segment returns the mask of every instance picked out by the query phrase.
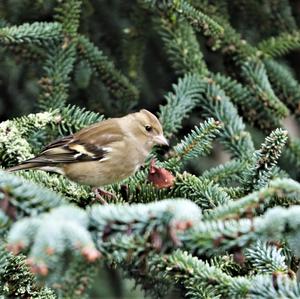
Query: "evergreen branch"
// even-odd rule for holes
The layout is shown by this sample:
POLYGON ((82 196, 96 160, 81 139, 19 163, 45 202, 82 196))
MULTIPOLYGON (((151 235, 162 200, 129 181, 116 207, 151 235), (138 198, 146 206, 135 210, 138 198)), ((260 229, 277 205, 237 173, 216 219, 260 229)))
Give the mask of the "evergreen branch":
POLYGON ((210 79, 205 79, 206 88, 202 95, 200 100, 198 104, 203 111, 203 116, 208 117, 212 117, 219 121, 223 124, 223 128, 221 130, 220 137, 221 141, 234 157, 239 158, 237 159, 247 158, 251 155, 254 149, 250 134, 245 130, 245 126, 238 114, 236 109, 225 94, 223 90, 210 79))
POLYGON ((265 279, 265 276, 259 276, 252 280, 252 285, 250 290, 251 296, 250 298, 255 299, 257 298, 262 299, 266 299, 271 297, 274 298, 290 298, 297 299, 300 295, 300 290, 299 285, 295 279, 290 279, 285 276, 279 275, 274 274, 273 276, 268 279, 265 279))
POLYGON ((230 99, 239 109, 242 113, 243 117, 245 117, 249 123, 253 125, 257 125, 264 129, 269 127, 274 128, 279 126, 278 119, 275 119, 273 111, 270 109, 266 109, 265 103, 261 99, 256 92, 254 93, 247 85, 243 85, 230 77, 219 74, 212 74, 212 79, 223 89, 225 93, 230 99))
POLYGON ((165 51, 170 62, 176 73, 180 75, 183 75, 187 73, 193 73, 201 75, 205 75, 208 71, 202 55, 196 35, 192 28, 184 19, 180 19, 175 22, 173 22, 167 18, 160 17, 156 19, 157 27, 160 35, 164 44, 165 51))
POLYGON ((244 160, 237 160, 233 159, 225 163, 210 169, 204 171, 200 178, 208 181, 212 181, 215 183, 224 184, 228 184, 233 181, 239 181, 242 173, 245 169, 247 162, 244 160))
POLYGON ((262 103, 265 110, 270 110, 270 115, 274 114, 274 118, 280 120, 288 115, 288 110, 286 106, 278 99, 273 90, 268 77, 263 63, 258 61, 257 62, 251 61, 253 62, 248 62, 243 64, 242 68, 242 72, 244 79, 249 83, 249 87, 262 103))
POLYGON ((36 273, 44 276, 48 275, 49 270, 60 260, 60 265, 53 270, 48 278, 51 283, 51 287, 56 290, 59 295, 64 297, 68 294, 73 293, 72 298, 82 298, 83 293, 91 286, 87 283, 93 278, 95 271, 90 271, 94 268, 89 266, 96 261, 100 256, 94 245, 91 234, 87 231, 88 219, 86 212, 78 208, 70 206, 67 207, 63 206, 53 210, 49 213, 30 218, 25 218, 15 223, 8 235, 9 249, 16 253, 20 251, 29 251, 29 257, 28 262, 36 273), (84 267, 89 272, 75 272, 84 267), (70 280, 71 278, 75 288, 69 289, 71 284, 70 280), (68 282, 67 287, 63 284, 68 282), (63 258, 68 254, 68 258, 63 258), (52 226, 55 221, 55 227, 52 226))
POLYGON ((265 242, 258 241, 254 244, 248 248, 244 249, 244 254, 248 261, 251 265, 254 271, 261 274, 267 274, 278 273, 287 274, 288 268, 286 264, 285 257, 282 253, 282 248, 278 248, 273 245, 270 245, 265 242))
POLYGON ((223 36, 224 30, 221 25, 220 25, 211 18, 200 11, 194 8, 191 4, 184 0, 180 0, 163 2, 155 0, 141 0, 140 2, 145 4, 150 8, 155 11, 169 15, 175 13, 184 17, 190 24, 196 30, 202 32, 206 36, 212 37, 215 39, 215 43, 217 46, 219 39, 223 36))
POLYGON ((213 266, 209 266, 208 264, 186 252, 178 250, 170 255, 158 256, 149 262, 151 266, 151 270, 158 274, 164 279, 174 284, 174 283, 183 284, 187 298, 245 298, 247 295, 251 286, 251 282, 247 278, 239 277, 232 277, 226 274, 219 269, 213 266))
POLYGON ((50 41, 58 40, 62 38, 62 28, 60 24, 55 22, 50 23, 42 22, 35 22, 31 24, 27 23, 18 26, 14 26, 4 27, 0 28, 0 42, 6 44, 34 43, 40 45, 42 45, 50 41))
POLYGON ((241 218, 244 216, 252 216, 256 212, 264 210, 271 206, 275 203, 281 205, 287 206, 286 205, 300 204, 299 198, 298 198, 300 190, 300 185, 296 182, 290 179, 276 179, 271 181, 267 187, 262 188, 258 191, 253 192, 235 201, 231 201, 219 206, 212 210, 208 211, 205 215, 205 219, 218 219, 241 218))
POLYGON ((49 289, 45 287, 41 287, 37 282, 34 277, 33 273, 31 272, 29 267, 26 263, 25 257, 21 255, 15 256, 10 253, 1 244, 0 249, 0 262, 1 266, 0 271, 0 292, 2 296, 5 296, 5 298, 16 298, 25 299, 30 298, 35 299, 53 299, 57 298, 53 292, 49 289))
POLYGON ((63 34, 64 32, 64 40, 62 44, 60 43, 53 44, 48 53, 47 60, 44 67, 45 75, 39 80, 42 88, 42 92, 38 101, 39 108, 43 110, 54 109, 60 109, 65 106, 68 95, 68 87, 70 79, 69 77, 73 69, 76 56, 76 45, 77 41, 75 40, 79 24, 81 0, 68 0, 62 2, 60 6, 56 7, 56 12, 55 19, 61 23, 63 34))
POLYGON ((204 92, 204 85, 201 81, 199 75, 187 75, 178 81, 177 85, 173 85, 173 93, 169 92, 165 97, 167 102, 165 106, 160 106, 160 115, 159 117, 163 127, 165 135, 169 137, 177 132, 181 128, 183 119, 186 118, 193 108, 199 103, 201 92, 204 92))
POLYGON ((300 118, 300 85, 291 72, 285 65, 279 63, 274 60, 269 60, 264 61, 265 66, 268 73, 268 76, 277 96, 286 104, 292 114, 294 114, 298 118, 300 118))
POLYGON ((85 108, 81 108, 74 105, 69 105, 62 108, 59 112, 56 125, 54 129, 58 129, 59 133, 62 135, 71 134, 76 132, 83 128, 96 122, 99 122, 103 120, 104 116, 98 113, 86 110, 85 108))
POLYGON ((300 45, 300 33, 299 31, 295 31, 291 33, 285 32, 275 37, 271 37, 260 42, 257 46, 257 48, 261 51, 268 57, 276 58, 277 57, 282 56, 296 49, 299 49, 300 45))
POLYGON ((25 117, 26 116, 12 120, 8 120, 0 124, 0 150, 1 166, 6 167, 22 161, 31 157, 32 155, 31 147, 27 139, 34 131, 44 128, 52 122, 53 122, 53 114, 48 112, 44 112, 46 113, 31 114, 25 117))
POLYGON ((253 156, 252 161, 245 172, 243 180, 244 182, 244 187, 246 191, 257 190, 267 185, 272 173, 273 169, 276 165, 283 149, 287 141, 288 137, 288 132, 281 129, 277 129, 270 134, 270 135, 266 137, 265 141, 262 145, 260 150, 256 151, 253 156))
POLYGON ((11 119, 9 126, 13 128, 14 124, 22 137, 28 137, 35 132, 40 129, 43 129, 50 124, 55 116, 55 112, 46 112, 31 114, 24 116, 19 117, 12 120, 11 119))
POLYGON ((200 11, 196 9, 186 1, 184 0, 176 0, 178 1, 174 1, 174 7, 177 13, 178 13, 184 16, 187 20, 193 27, 195 29, 198 31, 202 32, 205 36, 213 37, 215 39, 215 43, 218 44, 219 38, 220 40, 223 36, 224 32, 224 28, 222 28, 222 26, 216 22, 211 18, 200 11))
POLYGON ((55 289, 56 293, 57 293, 59 298, 85 299, 90 299, 89 289, 90 290, 92 289, 95 278, 99 264, 97 263, 87 263, 81 255, 76 254, 73 259, 71 263, 66 270, 59 281, 52 285, 52 289, 55 289))
MULTIPOLYGON (((264 215, 250 219, 230 220, 220 221, 204 221, 195 226, 189 231, 179 236, 180 240, 184 243, 184 247, 200 255, 206 254, 210 256, 218 253, 222 253, 226 251, 233 252, 237 252, 242 248, 247 247, 251 243, 258 240, 267 241, 287 240, 287 242, 296 257, 300 256, 298 232, 299 228, 299 222, 297 217, 300 211, 300 206, 293 206, 286 209, 279 207, 269 209, 264 215)), ((298 185, 297 195, 299 199, 299 187, 298 185)))
MULTIPOLYGON (((225 19, 223 15, 219 16, 214 15, 214 19, 223 27, 224 33, 223 37, 220 41, 220 45, 219 46, 222 52, 226 56, 231 57, 238 66, 242 64, 247 60, 255 60, 259 58, 262 54, 262 52, 258 50, 247 42, 241 35, 240 33, 236 31, 234 27, 232 27, 230 23, 225 19)), ((215 49, 215 45, 213 43, 211 46, 213 51, 215 49)), ((211 13, 212 11, 215 9, 211 9, 211 13)))
POLYGON ((213 182, 204 179, 200 179, 193 175, 186 173, 181 174, 177 174, 174 188, 173 195, 175 197, 182 196, 180 197, 188 198, 194 202, 204 210, 211 209, 224 204, 230 201, 230 196, 217 184, 213 184, 213 182))
POLYGON ((130 234, 138 235, 143 234, 147 235, 154 229, 158 232, 163 232, 170 225, 176 225, 176 222, 188 221, 192 224, 198 222, 201 217, 201 210, 193 203, 187 200, 179 199, 167 199, 162 201, 146 204, 136 204, 132 205, 120 204, 114 204, 103 206, 93 206, 89 212, 90 224, 91 228, 97 230, 97 244, 101 247, 102 242, 112 237, 117 233, 126 233, 130 228, 130 234))
POLYGON ((56 10, 56 15, 54 16, 57 21, 61 23, 62 29, 64 33, 71 37, 76 37, 79 25, 80 20, 80 16, 82 1, 80 0, 67 0, 61 2, 61 5, 57 6, 55 10, 56 10))
MULTIPOLYGON (((177 198, 187 198, 194 202, 202 209, 210 209, 227 202, 231 199, 224 188, 212 183, 208 180, 200 179, 195 176, 185 172, 183 174, 177 173, 175 178, 174 185, 170 188, 159 189, 152 184, 148 182, 146 171, 140 171, 134 176, 129 178, 121 184, 112 185, 112 188, 116 194, 120 194, 119 200, 131 203, 147 203, 155 201, 158 199, 177 198)), ((161 167, 169 167, 171 161, 172 168, 177 168, 178 164, 175 159, 175 166, 173 166, 174 162, 172 158, 162 163, 161 162, 161 167)))
POLYGON ((177 160, 181 160, 185 161, 190 159, 196 157, 207 154, 211 150, 212 142, 215 137, 215 135, 219 133, 219 129, 223 126, 218 122, 211 118, 208 119, 208 120, 196 127, 187 135, 186 135, 182 141, 174 147, 175 154, 174 157, 177 160))
POLYGON ((299 289, 295 280, 288 279, 288 276, 278 276, 274 282, 274 277, 267 275, 254 276, 249 278, 238 276, 232 277, 217 267, 201 260, 179 249, 169 254, 162 255, 152 252, 156 249, 148 242, 139 237, 119 235, 105 244, 105 249, 104 256, 110 263, 115 264, 126 272, 129 277, 135 279, 136 284, 141 285, 147 295, 164 297, 173 284, 181 288, 187 298, 213 298, 217 297, 232 298, 258 298, 259 295, 265 295, 265 288, 268 284, 268 291, 273 292, 275 297, 280 296, 292 295, 297 296, 299 289), (146 267, 147 271, 142 271, 146 267))
POLYGON ((78 49, 83 58, 87 60, 90 65, 100 78, 108 90, 115 99, 125 102, 128 109, 128 104, 131 108, 135 104, 139 96, 139 93, 135 86, 132 85, 127 78, 116 69, 113 62, 107 57, 91 42, 85 37, 80 35, 78 38, 78 49))
POLYGON ((7 201, 7 204, 12 207, 13 212, 13 216, 19 218, 23 216, 31 215, 35 215, 42 212, 47 211, 52 208, 56 207, 64 203, 64 199, 57 194, 45 188, 43 188, 29 181, 23 179, 7 172, 0 170, 0 193, 2 194, 1 201, 7 201))
POLYGON ((72 71, 75 60, 76 50, 75 44, 73 43, 66 45, 54 44, 50 47, 47 55, 47 59, 45 63, 44 69, 45 73, 39 82, 42 88, 41 94, 38 100, 38 107, 42 110, 56 109, 60 109, 65 106, 66 101, 68 96, 68 87, 70 79, 70 74, 72 71))
POLYGON ((90 187, 78 184, 68 179, 61 175, 54 174, 50 174, 44 171, 33 170, 35 171, 19 171, 17 174, 27 180, 49 189, 53 191, 58 193, 69 201, 77 204, 80 206, 85 206, 92 202, 96 198, 92 192, 90 187))
POLYGON ((300 289, 296 281, 284 276, 280 276, 276 279, 266 275, 256 276, 249 278, 239 276, 233 277, 228 275, 216 267, 210 265, 186 252, 178 250, 170 255, 161 256, 155 255, 149 262, 151 271, 157 275, 157 280, 162 279, 172 284, 175 283, 184 287, 186 298, 269 298, 270 293, 273 293, 274 298, 297 298, 300 292, 300 289), (268 293, 265 288, 268 284, 268 293))
MULTIPOLYGON (((9 232, 8 236, 9 248, 15 252, 22 250, 30 251, 29 257, 32 265, 36 267, 39 274, 47 275, 49 267, 62 260, 66 253, 72 253, 73 258, 78 253, 85 257, 88 262, 93 262, 99 257, 99 253, 94 246, 91 237, 92 232, 97 246, 105 255, 107 251, 105 249, 110 240, 122 233, 138 237, 142 236, 146 240, 151 241, 153 247, 160 245, 156 244, 155 238, 164 239, 164 243, 170 247, 177 244, 176 231, 186 229, 199 221, 201 217, 201 210, 194 204, 186 200, 176 200, 172 199, 144 205, 140 204, 134 205, 117 205, 93 206, 88 212, 71 206, 64 206, 54 209, 49 213, 29 218, 25 218, 15 223, 9 232), (55 221, 55 227, 52 226, 55 221)), ((70 258, 60 263, 64 265, 63 269, 67 269, 69 263, 73 263, 70 258)), ((62 267, 57 267, 53 270, 57 271, 62 267)))

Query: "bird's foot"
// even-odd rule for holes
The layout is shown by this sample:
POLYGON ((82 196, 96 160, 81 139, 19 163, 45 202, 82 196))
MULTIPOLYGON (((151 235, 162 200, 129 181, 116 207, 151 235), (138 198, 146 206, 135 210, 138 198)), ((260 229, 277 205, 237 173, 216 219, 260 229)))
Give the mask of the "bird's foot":
POLYGON ((116 195, 108 191, 104 190, 100 188, 93 188, 93 192, 95 193, 95 199, 103 205, 107 205, 108 204, 106 200, 105 201, 104 197, 108 197, 109 199, 116 198, 116 195))

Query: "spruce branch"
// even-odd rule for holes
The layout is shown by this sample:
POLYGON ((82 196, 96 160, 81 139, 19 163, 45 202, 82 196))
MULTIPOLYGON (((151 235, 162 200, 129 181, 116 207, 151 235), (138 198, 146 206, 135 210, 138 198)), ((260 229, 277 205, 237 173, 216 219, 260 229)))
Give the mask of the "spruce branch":
POLYGON ((200 97, 201 92, 204 92, 205 85, 201 81, 199 75, 191 74, 185 76, 178 81, 177 85, 173 85, 173 93, 169 92, 165 97, 167 102, 166 105, 160 106, 159 118, 163 126, 165 135, 168 137, 172 136, 174 134, 181 128, 183 119, 186 118, 193 108, 199 103, 200 97))
POLYGON ((178 250, 170 255, 160 256, 156 256, 153 260, 149 262, 151 266, 150 269, 163 277, 163 279, 173 283, 183 284, 188 299, 189 298, 225 297, 230 298, 243 298, 247 295, 251 285, 250 281, 242 277, 237 277, 233 278, 214 266, 209 266, 208 264, 186 252, 178 250))
POLYGON ((212 210, 210 210, 203 216, 207 219, 220 219, 241 218, 245 216, 251 217, 255 212, 263 211, 275 204, 280 205, 291 205, 300 203, 299 196, 300 185, 293 180, 289 179, 276 179, 271 181, 266 187, 262 188, 258 191, 253 192, 241 198, 234 201, 229 201, 229 202, 219 206, 212 210))
POLYGON ((162 201, 146 204, 136 204, 132 205, 120 204, 101 206, 94 206, 89 210, 90 227, 98 231, 97 241, 98 247, 108 238, 113 237, 115 233, 126 233, 130 229, 131 234, 137 235, 144 234, 148 235, 154 228, 158 232, 165 232, 166 228, 182 221, 184 223, 188 222, 192 225, 201 219, 201 211, 193 202, 181 199, 167 199, 162 201))
POLYGON ((214 183, 218 183, 222 185, 228 184, 231 182, 240 180, 241 175, 245 169, 246 165, 247 165, 247 161, 243 160, 239 160, 233 159, 225 163, 209 169, 203 172, 200 179, 204 179, 209 181, 213 181, 214 183))
POLYGON ((266 109, 266 105, 259 95, 252 89, 249 84, 245 85, 242 84, 230 77, 219 73, 215 74, 212 74, 212 78, 220 87, 230 99, 238 108, 242 113, 243 117, 252 125, 256 125, 263 129, 267 127, 273 128, 278 126, 278 118, 274 119, 274 113, 270 109, 266 109))
POLYGON ((211 181, 204 179, 199 178, 193 175, 184 172, 183 174, 177 174, 174 187, 173 196, 180 196, 188 198, 194 202, 204 210, 212 209, 218 206, 226 203, 231 200, 229 196, 224 189, 217 184, 215 184, 211 181))
POLYGON ((67 1, 62 1, 59 6, 56 7, 55 11, 56 13, 54 17, 60 24, 61 22, 62 29, 65 34, 69 37, 75 38, 76 37, 79 25, 82 1, 80 0, 65 0, 67 1))
MULTIPOLYGON (((284 103, 279 100, 275 94, 269 80, 265 67, 263 63, 259 61, 255 62, 253 61, 244 63, 242 67, 242 73, 244 78, 248 84, 249 88, 253 91, 253 94, 257 96, 262 103, 265 110, 269 111, 269 118, 273 115, 274 120, 274 124, 288 115, 288 110, 284 103)), ((265 124, 265 129, 275 128, 271 121, 271 125, 265 124)))
POLYGON ((202 123, 198 126, 195 126, 193 130, 188 134, 184 138, 181 142, 174 146, 174 150, 175 154, 173 158, 177 160, 178 162, 182 160, 185 161, 190 159, 196 157, 207 154, 211 149, 213 140, 219 132, 219 130, 222 126, 220 122, 216 121, 212 118, 209 119, 202 123))
POLYGON ((69 0, 61 2, 61 5, 56 7, 56 15, 54 16, 57 21, 61 23, 62 31, 64 35, 63 43, 53 43, 50 48, 47 56, 47 60, 44 67, 45 74, 39 81, 42 88, 42 92, 38 101, 38 106, 41 110, 56 109, 60 109, 65 106, 68 95, 68 87, 70 79, 70 74, 73 70, 76 54, 76 45, 77 43, 76 38, 79 24, 81 0, 69 0))
POLYGON ((282 248, 277 248, 277 247, 266 242, 257 241, 257 242, 248 248, 244 249, 244 254, 247 260, 251 265, 254 271, 260 274, 268 274, 277 273, 288 274, 288 268, 286 264, 285 257, 282 253, 282 248))
POLYGON ((38 107, 42 110, 56 109, 60 109, 65 106, 65 103, 68 97, 68 87, 70 79, 70 73, 72 72, 74 63, 75 62, 76 48, 74 42, 66 46, 57 43, 52 45, 49 49, 44 67, 45 74, 43 76, 39 81, 40 85, 42 89, 40 96, 38 100, 38 107))
POLYGON ((19 177, 1 170, 0 171, 0 194, 2 194, 0 201, 8 201, 8 204, 12 206, 15 210, 15 217, 20 218, 29 215, 35 215, 42 212, 47 211, 52 208, 57 207, 64 203, 64 199, 57 194, 45 188, 43 188, 29 181, 23 179, 19 177))
POLYGON ((32 152, 31 147, 27 139, 37 130, 43 129, 48 126, 53 122, 53 114, 48 112, 43 113, 31 114, 13 120, 9 120, 5 121, 0 124, 0 150, 1 166, 9 166, 27 159, 32 156, 32 152))
POLYGON ((9 252, 5 249, 4 245, 0 245, 0 262, 1 266, 0 271, 0 293, 7 298, 16 298, 25 299, 29 298, 38 299, 53 299, 57 298, 53 292, 53 291, 48 288, 40 286, 37 282, 34 276, 26 262, 25 257, 21 255, 15 256, 9 252))
MULTIPOLYGON (((200 255, 206 254, 210 256, 214 254, 222 253, 226 251, 233 252, 238 252, 242 248, 248 247, 252 243, 258 240, 265 241, 271 241, 286 240, 296 257, 300 256, 299 245, 299 237, 298 233, 299 227, 299 221, 297 216, 299 213, 299 206, 293 206, 286 209, 279 207, 269 209, 264 215, 250 219, 231 220, 219 221, 204 221, 193 227, 188 233, 182 234, 179 238, 183 243, 185 248, 200 255)), ((299 198, 299 187, 298 185, 297 195, 299 198)))
POLYGON ((134 106, 139 96, 139 92, 120 71, 118 71, 111 60, 103 54, 104 53, 100 50, 91 42, 85 37, 79 34, 78 39, 78 49, 79 53, 90 65, 95 72, 100 78, 108 90, 114 98, 126 103, 127 107, 131 108, 134 106))
MULTIPOLYGON (((186 172, 181 173, 177 172, 172 187, 169 188, 159 189, 152 184, 147 180, 147 171, 140 171, 134 176, 125 181, 120 184, 113 185, 112 188, 115 193, 119 194, 118 199, 131 203, 147 203, 155 201, 158 199, 177 198, 187 198, 194 202, 202 209, 210 209, 229 201, 230 197, 224 188, 208 180, 199 178, 186 172)), ((178 163, 172 158, 164 162, 158 164, 162 166, 162 167, 172 169, 178 169, 178 163)))
MULTIPOLYGON (((46 214, 42 214, 37 217, 25 218, 15 223, 9 232, 8 237, 9 248, 16 253, 22 251, 29 252, 30 263, 33 270, 44 276, 48 275, 48 271, 67 253, 72 253, 73 256, 80 255, 85 259, 87 263, 93 263, 100 257, 100 253, 96 250, 90 233, 87 229, 88 223, 88 218, 86 212, 78 208, 70 206, 62 206, 46 214)), ((69 262, 66 259, 63 264, 66 268, 69 262)), ((60 269, 54 269, 56 272, 60 269)))
POLYGON ((104 118, 104 116, 98 113, 86 110, 85 108, 78 107, 75 105, 68 105, 60 109, 57 116, 57 121, 55 127, 52 129, 57 129, 61 136, 62 135, 71 134, 76 132, 83 128, 96 122, 102 121, 104 118))
POLYGON ((257 48, 261 51, 268 57, 276 58, 277 57, 282 56, 296 49, 299 49, 300 45, 300 33, 299 31, 295 31, 290 33, 289 32, 285 32, 275 37, 273 36, 260 42, 257 46, 257 48))
POLYGON ((49 189, 59 194, 65 198, 70 202, 76 203, 80 206, 85 206, 95 200, 95 196, 92 191, 90 187, 78 184, 68 179, 61 175, 55 174, 50 174, 44 171, 33 170, 35 171, 19 171, 18 175, 29 181, 33 182, 41 186, 49 189))
POLYGON ((248 166, 243 178, 245 191, 257 190, 267 185, 270 178, 272 174, 273 170, 276 165, 286 143, 288 138, 288 132, 282 129, 277 129, 270 134, 270 135, 266 137, 265 141, 262 145, 260 150, 253 153, 252 163, 248 166))
POLYGON ((26 23, 19 26, 12 26, 4 27, 0 28, 0 43, 9 44, 20 44, 24 43, 42 45, 46 45, 49 41, 51 42, 59 40, 62 38, 62 28, 60 24, 56 22, 49 23, 43 22, 35 22, 30 24, 26 23))
POLYGON ((275 296, 283 295, 281 296, 292 295, 297 296, 298 292, 296 281, 288 278, 287 276, 279 276, 274 279, 271 275, 265 275, 246 277, 237 276, 233 277, 218 267, 201 260, 185 251, 179 249, 169 254, 160 254, 154 252, 150 242, 146 242, 138 237, 124 236, 118 235, 106 244, 106 249, 104 255, 109 262, 123 269, 129 278, 134 278, 136 284, 141 285, 146 294, 150 295, 163 297, 172 286, 175 285, 181 288, 187 298, 217 297, 232 298, 241 298, 248 297, 253 299, 264 295, 268 298, 265 289, 266 283, 268 286, 268 291, 273 292, 275 296), (277 289, 277 281, 281 287, 277 289), (255 283, 256 288, 252 287, 255 283), (144 271, 145 267, 148 271, 144 271))
POLYGON ((264 61, 264 63, 271 83, 273 88, 277 95, 280 100, 286 104, 289 109, 291 114, 293 114, 298 118, 300 118, 300 85, 293 75, 290 69, 285 65, 274 60, 269 59, 264 61))
POLYGON ((208 71, 205 63, 203 57, 196 35, 191 26, 183 19, 179 19, 175 22, 166 17, 160 17, 155 19, 157 28, 160 35, 162 39, 167 56, 172 66, 177 74, 182 75, 189 73, 196 73, 201 75, 205 75, 208 71))
POLYGON ((236 109, 224 92, 212 79, 203 79, 206 86, 205 90, 202 95, 198 104, 201 108, 205 117, 212 117, 222 123, 223 127, 220 131, 220 140, 231 153, 233 157, 240 159, 247 158, 253 152, 254 148, 250 134, 245 130, 245 126, 240 116, 239 117, 236 109))
POLYGON ((275 278, 275 283, 271 275, 262 275, 249 278, 239 276, 233 277, 225 273, 216 267, 209 264, 193 256, 185 251, 177 250, 170 255, 160 256, 156 255, 149 261, 150 269, 158 276, 157 280, 161 279, 165 280, 171 284, 183 285, 186 297, 189 298, 262 298, 269 298, 269 294, 273 293, 274 298, 278 298, 282 296, 284 298, 297 298, 300 291, 296 281, 285 276, 279 276, 275 278), (267 293, 265 288, 268 285, 267 293))
POLYGON ((174 3, 174 7, 177 13, 182 14, 193 27, 196 30, 201 32, 206 36, 213 37, 215 40, 216 47, 219 41, 222 37, 224 32, 224 28, 219 24, 211 18, 200 11, 196 9, 188 2, 184 0, 175 0, 174 3))
POLYGON ((139 2, 143 3, 151 9, 160 13, 166 14, 171 16, 173 12, 179 15, 181 15, 189 22, 194 29, 201 32, 206 36, 214 38, 216 47, 218 44, 220 39, 223 35, 224 30, 221 25, 220 25, 211 18, 199 10, 193 7, 191 4, 184 0, 169 1, 163 2, 158 1, 154 0, 142 0, 139 2))

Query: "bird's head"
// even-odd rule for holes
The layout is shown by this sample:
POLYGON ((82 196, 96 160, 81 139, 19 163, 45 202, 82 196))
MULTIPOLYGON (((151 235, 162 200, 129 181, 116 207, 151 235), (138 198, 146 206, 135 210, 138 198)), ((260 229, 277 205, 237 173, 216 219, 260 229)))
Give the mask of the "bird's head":
POLYGON ((150 149, 155 145, 161 145, 168 146, 169 144, 167 140, 164 136, 162 127, 157 117, 146 109, 143 109, 138 112, 131 114, 132 118, 131 125, 132 127, 132 131, 136 138, 137 138, 143 143, 150 149))

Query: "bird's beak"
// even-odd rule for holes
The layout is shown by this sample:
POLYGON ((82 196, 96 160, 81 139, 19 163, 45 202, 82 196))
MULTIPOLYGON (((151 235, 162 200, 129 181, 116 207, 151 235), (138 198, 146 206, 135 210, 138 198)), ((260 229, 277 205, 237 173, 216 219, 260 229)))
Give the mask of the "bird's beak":
POLYGON ((162 135, 156 135, 153 139, 156 144, 160 145, 169 146, 169 143, 167 139, 162 135))

